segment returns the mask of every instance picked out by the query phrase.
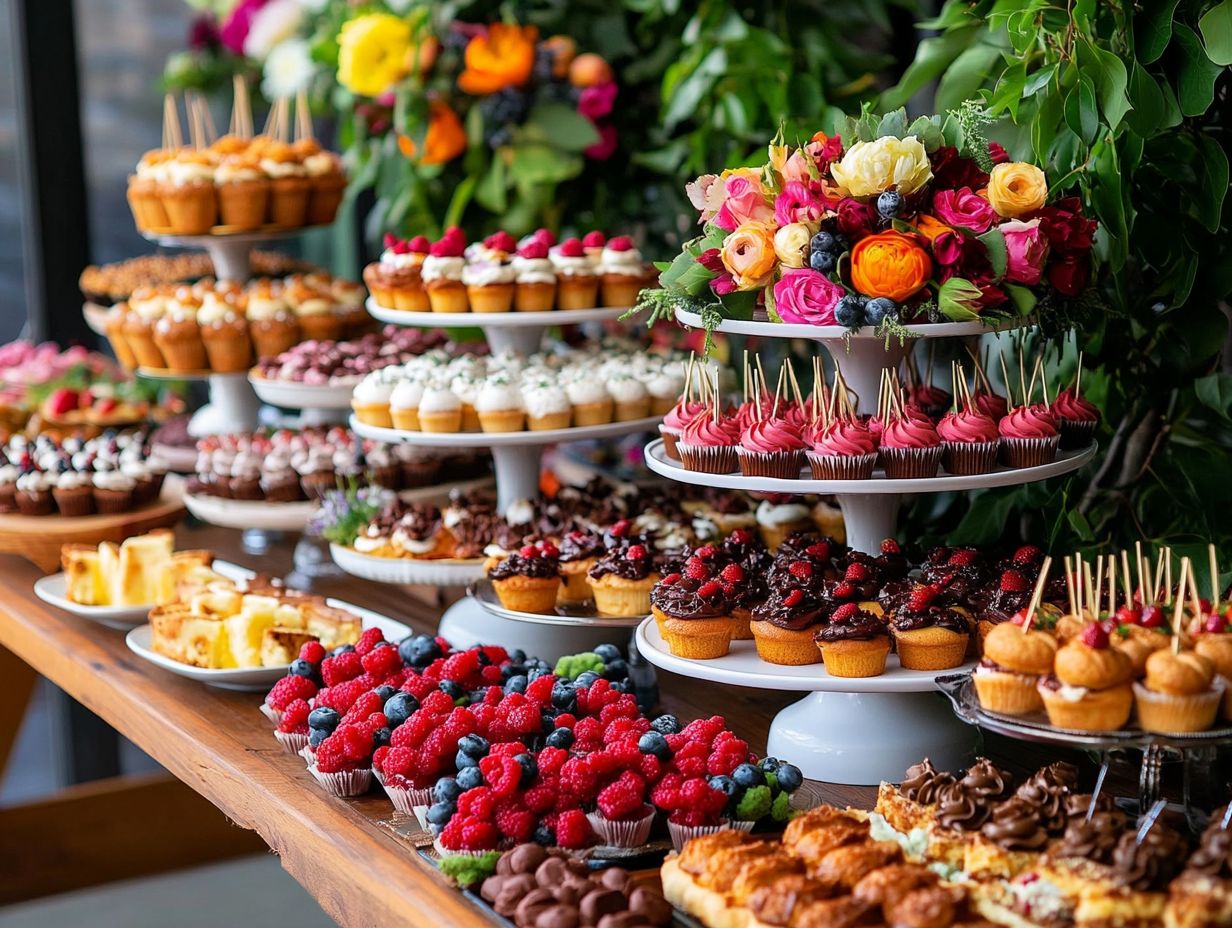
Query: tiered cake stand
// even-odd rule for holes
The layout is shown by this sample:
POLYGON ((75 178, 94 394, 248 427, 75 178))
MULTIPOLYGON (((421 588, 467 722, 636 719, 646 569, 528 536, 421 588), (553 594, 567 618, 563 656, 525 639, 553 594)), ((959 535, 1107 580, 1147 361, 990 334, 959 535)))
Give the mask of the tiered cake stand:
MULTIPOLYGON (((953 672, 930 673, 902 670, 892 656, 882 676, 859 679, 829 677, 821 664, 787 668, 759 660, 752 642, 734 642, 729 656, 696 662, 672 656, 651 618, 639 627, 635 643, 650 663, 682 675, 755 688, 809 692, 809 696, 781 711, 772 722, 767 749, 771 755, 791 757, 808 777, 853 784, 873 784, 896 777, 926 754, 940 765, 961 766, 973 745, 973 731, 959 722, 938 692, 936 678, 953 672)), ((1063 454, 1052 464, 1026 469, 997 469, 989 474, 969 477, 941 476, 929 479, 893 480, 880 476, 858 481, 833 481, 748 478, 738 474, 712 475, 689 471, 667 457, 658 439, 645 449, 646 464, 662 476, 694 484, 759 492, 836 494, 843 512, 850 546, 873 553, 884 538, 894 536, 899 503, 903 495, 1025 484, 1074 471, 1095 456, 1096 446, 1063 454)), ((803 338, 822 343, 841 367, 849 386, 859 394, 859 412, 873 412, 881 369, 899 363, 910 346, 882 339, 867 327, 848 335, 843 327, 789 325, 754 321, 723 321, 718 331, 775 338, 803 338)), ((921 325, 914 329, 920 337, 976 336, 993 330, 979 323, 921 325)), ((676 315, 684 325, 701 326, 698 316, 683 312, 676 315)))
MULTIPOLYGON (((387 442, 405 442, 425 447, 490 449, 494 462, 499 513, 515 502, 536 497, 543 454, 548 446, 570 442, 613 438, 658 428, 659 416, 589 427, 504 433, 429 433, 368 426, 352 417, 350 425, 358 435, 387 442)), ((530 617, 514 620, 476 597, 469 596, 450 607, 442 617, 439 632, 457 646, 497 642, 551 659, 584 650, 599 642, 618 640, 628 631, 582 622, 562 624, 559 616, 530 617)), ((458 313, 408 312, 384 307, 371 297, 366 304, 371 315, 386 323, 411 326, 482 329, 491 351, 513 350, 526 355, 541 349, 547 331, 555 326, 614 320, 627 311, 627 307, 499 313, 458 313)), ((399 561, 397 571, 381 571, 382 575, 399 577, 397 582, 442 585, 439 566, 430 561, 407 561, 399 561)), ((481 560, 470 565, 458 564, 447 576, 462 587, 484 576, 481 560)), ((348 571, 363 570, 373 558, 358 560, 344 556, 348 571)))

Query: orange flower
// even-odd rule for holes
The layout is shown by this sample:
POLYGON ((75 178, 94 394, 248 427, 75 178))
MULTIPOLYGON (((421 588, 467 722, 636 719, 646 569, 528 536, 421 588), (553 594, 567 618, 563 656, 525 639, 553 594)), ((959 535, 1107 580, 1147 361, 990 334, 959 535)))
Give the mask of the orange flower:
POLYGON ((571 63, 576 56, 576 43, 571 37, 563 35, 557 35, 547 38, 543 43, 543 48, 551 54, 553 62, 552 70, 553 78, 562 79, 567 77, 571 63))
MULTIPOLYGON (((426 165, 444 164, 462 154, 467 148, 467 138, 465 130, 458 116, 449 105, 442 101, 433 101, 430 105, 429 123, 424 142, 424 154, 419 163, 426 165)), ((413 139, 405 135, 399 135, 399 149, 407 159, 415 157, 417 147, 413 139)))
POLYGON ((860 293, 870 297, 884 297, 901 302, 919 291, 931 276, 932 264, 930 257, 917 243, 916 238, 891 230, 860 239, 853 247, 850 256, 852 286, 860 293))
POLYGON ((467 44, 464 56, 466 68, 458 79, 458 87, 469 95, 484 95, 494 93, 506 88, 525 84, 532 74, 538 30, 533 25, 525 27, 496 23, 489 26, 486 33, 475 36, 467 44))
POLYGON ((573 59, 568 68, 568 77, 571 84, 576 87, 584 88, 609 82, 614 79, 611 68, 604 58, 594 53, 584 53, 573 59))
POLYGON ((948 231, 953 231, 951 227, 932 216, 927 214, 921 214, 914 223, 919 231, 931 244, 940 233, 948 231))

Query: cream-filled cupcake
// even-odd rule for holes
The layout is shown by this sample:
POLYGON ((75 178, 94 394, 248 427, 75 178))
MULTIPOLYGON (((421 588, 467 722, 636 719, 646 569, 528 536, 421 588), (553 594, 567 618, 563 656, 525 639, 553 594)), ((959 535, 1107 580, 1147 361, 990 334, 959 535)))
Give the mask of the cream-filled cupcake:
POLYGON ((645 385, 633 375, 625 373, 617 373, 609 377, 605 385, 614 402, 613 417, 615 421, 629 421, 649 416, 651 402, 649 393, 645 385))
POLYGON ((567 381, 564 386, 573 409, 573 421, 575 426, 582 427, 606 424, 612 421, 613 411, 613 399, 605 384, 597 378, 574 378, 567 381))
POLYGON ((488 379, 479 390, 475 402, 475 406, 482 430, 486 432, 514 432, 523 430, 526 415, 521 391, 516 384, 503 377, 494 377, 488 379))
POLYGON ((462 426, 462 401, 448 386, 441 384, 431 384, 426 387, 420 400, 418 415, 421 430, 425 432, 459 432, 462 426))
POLYGON ((558 384, 550 381, 541 381, 523 389, 523 399, 526 410, 528 428, 533 431, 568 428, 571 424, 573 407, 566 390, 558 384))
POLYGON ((367 425, 388 428, 393 427, 391 412, 391 401, 394 385, 380 370, 369 374, 354 388, 352 396, 352 408, 358 421, 367 425))
POLYGON ((645 277, 645 263, 640 252, 634 247, 632 239, 627 236, 619 236, 611 239, 601 251, 596 269, 601 282, 602 305, 610 307, 631 307, 635 305, 645 277))
POLYGON ((461 402, 462 416, 461 431, 472 432, 481 431, 482 427, 480 423, 476 406, 478 395, 483 383, 483 373, 474 374, 465 371, 454 375, 449 384, 450 388, 461 402))
POLYGON ((420 431, 419 414, 419 406, 425 391, 423 380, 417 378, 404 377, 398 380, 390 397, 389 406, 391 419, 395 428, 412 431, 420 431))
POLYGON ((565 310, 594 308, 598 302, 599 279, 592 261, 585 253, 582 241, 572 237, 550 251, 549 256, 555 268, 558 281, 557 305, 559 309, 565 310))
POLYGON ((465 265, 462 274, 462 281, 466 288, 471 311, 477 313, 502 313, 509 312, 513 305, 516 273, 512 265, 493 261, 465 265))

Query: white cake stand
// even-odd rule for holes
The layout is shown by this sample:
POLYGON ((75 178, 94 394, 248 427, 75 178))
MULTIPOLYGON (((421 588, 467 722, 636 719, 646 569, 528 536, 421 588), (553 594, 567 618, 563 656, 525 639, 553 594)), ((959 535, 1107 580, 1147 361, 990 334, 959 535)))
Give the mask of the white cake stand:
POLYGON ((165 234, 149 231, 141 231, 143 237, 162 246, 202 249, 208 253, 214 268, 214 277, 219 280, 228 280, 244 283, 251 277, 250 254, 253 246, 260 243, 284 239, 318 228, 329 228, 325 225, 287 229, 270 229, 218 234, 188 235, 165 234))
POLYGON ((189 434, 196 439, 212 435, 250 431, 258 427, 260 403, 249 382, 247 373, 217 373, 209 371, 178 372, 163 368, 138 367, 135 372, 137 376, 149 379, 173 381, 206 381, 209 389, 209 401, 193 414, 188 427, 189 434))
POLYGON ((298 427, 325 426, 345 423, 347 411, 351 408, 351 397, 354 386, 359 382, 359 378, 324 384, 308 384, 262 378, 250 371, 248 378, 255 393, 262 402, 275 406, 299 410, 298 427))
POLYGON ((202 494, 186 494, 184 498, 185 507, 200 520, 216 526, 246 530, 257 530, 269 532, 302 531, 318 505, 316 501, 274 502, 263 500, 237 500, 202 494))
POLYGON ((562 325, 615 320, 627 311, 630 307, 616 307, 534 312, 484 313, 442 313, 402 311, 383 306, 370 296, 365 304, 371 316, 383 322, 399 325, 432 328, 482 328, 487 342, 493 353, 511 349, 522 354, 530 354, 540 349, 545 334, 549 328, 562 325))

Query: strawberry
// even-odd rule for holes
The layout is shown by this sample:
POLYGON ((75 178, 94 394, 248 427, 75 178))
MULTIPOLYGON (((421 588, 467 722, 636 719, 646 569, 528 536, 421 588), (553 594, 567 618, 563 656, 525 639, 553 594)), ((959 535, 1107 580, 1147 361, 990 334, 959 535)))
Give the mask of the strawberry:
POLYGON ((700 547, 694 552, 696 557, 698 557, 704 560, 713 557, 717 552, 717 548, 713 545, 708 544, 700 547))
POLYGON ((917 585, 911 591, 907 600, 906 607, 908 612, 918 612, 927 609, 939 591, 931 585, 917 585))
POLYGON ((626 555, 629 559, 637 561, 643 560, 647 556, 647 552, 645 546, 639 544, 629 545, 626 551, 626 555))
POLYGON ((613 536, 619 538, 625 537, 629 534, 632 524, 629 519, 622 519, 613 524, 608 531, 613 536))
POLYGON ((55 390, 46 401, 45 409, 53 416, 60 416, 79 408, 79 396, 77 392, 67 387, 63 387, 55 390))
POLYGON ((841 581, 834 586, 831 593, 834 598, 842 600, 850 599, 856 596, 858 591, 853 583, 846 581, 841 581))
POLYGON ((723 580, 728 583, 737 583, 743 580, 745 576, 743 568, 739 564, 732 563, 723 568, 720 575, 723 580))
POLYGON ((895 539, 887 538, 881 542, 880 551, 884 554, 901 554, 901 549, 895 539))
POLYGON ((800 589, 792 589, 783 597, 783 604, 791 608, 797 605, 804 600, 804 595, 800 589))
POLYGON ((1109 632, 1098 623, 1093 623, 1086 626, 1083 630, 1080 636, 1080 640, 1086 645, 1094 649, 1101 650, 1109 647, 1109 632))
POLYGON ((1033 545, 1024 545, 1016 550, 1012 558, 1012 563, 1018 566, 1024 566, 1032 564, 1040 560, 1042 552, 1039 548, 1033 545))
POLYGON ((752 538, 751 534, 746 530, 737 528, 729 534, 728 539, 733 545, 744 545, 749 543, 752 538))
POLYGON ((837 608, 831 616, 831 623, 844 623, 853 620, 859 612, 859 606, 855 603, 844 603, 837 608))
POLYGON ((1026 592, 1030 587, 1026 578, 1019 571, 1010 569, 1003 572, 1000 579, 1000 591, 1008 593, 1026 592))
POLYGON ((1159 606, 1151 604, 1145 607, 1142 611, 1140 621, 1141 626, 1147 628, 1157 628, 1165 625, 1165 618, 1163 610, 1159 606))
POLYGON ((1122 606, 1117 609, 1115 616, 1118 625, 1127 625, 1131 626, 1139 624, 1142 616, 1141 611, 1135 608, 1128 606, 1122 606))
POLYGON ((111 413, 118 407, 118 402, 112 397, 103 397, 95 402, 93 408, 96 413, 104 415, 111 413))
POLYGON ((539 550, 542 555, 551 558, 558 557, 560 552, 556 545, 549 541, 544 541, 539 546, 539 550))
POLYGON ((812 579, 813 571, 812 565, 804 561, 794 561, 788 565, 788 572, 797 579, 802 580, 812 579))
POLYGON ((831 550, 828 542, 817 542, 807 547, 804 552, 808 556, 817 560, 827 560, 830 556, 831 550))
POLYGON ((951 566, 961 567, 974 565, 978 559, 978 554, 973 548, 961 548, 952 553, 947 562, 951 566))
POLYGON ((868 580, 871 574, 866 565, 862 563, 856 562, 849 565, 846 570, 844 575, 844 579, 857 582, 868 580))
POLYGON ((673 572, 662 578, 660 582, 662 585, 671 586, 675 584, 681 580, 682 575, 677 572, 673 572))
POLYGON ((538 552, 534 545, 527 544, 521 547, 518 554, 524 558, 531 558, 538 552))

